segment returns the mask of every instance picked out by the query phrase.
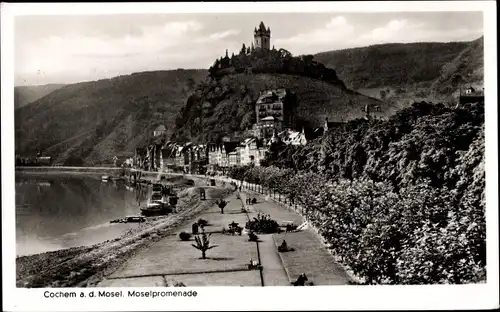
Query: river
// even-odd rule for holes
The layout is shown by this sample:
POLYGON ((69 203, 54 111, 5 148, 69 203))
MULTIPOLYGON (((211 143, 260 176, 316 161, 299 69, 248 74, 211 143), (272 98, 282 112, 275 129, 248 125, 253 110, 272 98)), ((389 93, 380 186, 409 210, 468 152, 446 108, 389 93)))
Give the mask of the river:
POLYGON ((139 189, 128 187, 122 182, 102 182, 99 175, 83 174, 56 174, 16 172, 16 255, 25 255, 85 245, 90 245, 118 237, 130 229, 140 225, 136 223, 123 224, 117 223, 112 224, 108 221, 130 215, 136 215, 140 214, 139 203, 144 204, 147 200, 150 189, 143 187, 139 189))

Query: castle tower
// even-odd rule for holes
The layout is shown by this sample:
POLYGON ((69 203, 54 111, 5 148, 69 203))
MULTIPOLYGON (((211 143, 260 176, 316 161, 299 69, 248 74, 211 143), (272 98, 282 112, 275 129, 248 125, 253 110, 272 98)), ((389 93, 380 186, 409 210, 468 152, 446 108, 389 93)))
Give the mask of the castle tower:
POLYGON ((270 43, 271 31, 269 27, 268 26, 267 30, 263 22, 261 20, 261 22, 258 29, 256 27, 254 31, 254 36, 255 48, 259 48, 267 50, 270 50, 270 43))

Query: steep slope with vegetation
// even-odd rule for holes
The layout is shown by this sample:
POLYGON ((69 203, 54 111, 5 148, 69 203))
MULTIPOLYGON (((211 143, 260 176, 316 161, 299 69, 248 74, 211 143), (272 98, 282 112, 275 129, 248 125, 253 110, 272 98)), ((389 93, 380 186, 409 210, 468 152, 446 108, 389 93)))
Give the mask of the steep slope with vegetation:
POLYGON ((322 64, 315 61, 312 55, 293 57, 289 51, 282 49, 263 50, 259 49, 252 50, 243 46, 238 54, 224 57, 216 60, 214 64, 209 70, 211 79, 203 82, 197 87, 196 94, 190 97, 186 106, 176 120, 176 134, 173 138, 180 141, 192 141, 197 142, 220 141, 223 136, 231 133, 236 138, 256 122, 255 105, 261 91, 281 88, 285 89, 297 99, 296 116, 296 126, 299 131, 303 126, 307 128, 322 126, 326 117, 331 121, 348 120, 363 117, 366 105, 379 108, 378 116, 388 116, 395 112, 395 108, 391 105, 349 90, 338 77, 335 70, 327 68, 322 64))
POLYGON ((64 84, 46 84, 48 85, 32 86, 16 86, 14 89, 14 104, 15 109, 22 107, 37 100, 50 93, 64 86, 64 84))
POLYGON ((16 154, 32 155, 38 151, 54 157, 56 162, 75 165, 103 163, 110 163, 113 156, 132 152, 136 144, 149 137, 158 125, 164 124, 171 134, 176 115, 183 106, 197 83, 207 77, 207 71, 203 70, 180 70, 137 73, 110 79, 67 85, 30 104, 17 110, 15 116, 15 134, 16 154))
POLYGON ((424 103, 415 103, 412 107, 402 110, 386 121, 372 121, 356 120, 329 132, 323 137, 303 147, 273 148, 268 160, 269 167, 244 167, 233 170, 232 177, 260 184, 267 188, 276 189, 304 207, 306 216, 330 244, 335 253, 367 284, 424 284, 447 283, 458 284, 484 282, 486 277, 485 160, 484 103, 469 104, 455 109, 424 103))
POLYGON ((450 95, 460 87, 470 84, 482 87, 483 81, 483 37, 470 42, 387 44, 326 52, 315 54, 315 59, 329 67, 335 68, 340 79, 344 81, 347 86, 364 94, 391 101, 401 106, 406 106, 413 101, 428 100, 437 102, 449 99, 450 95))
POLYGON ((367 105, 377 105, 381 107, 382 114, 391 115, 394 111, 392 107, 375 99, 367 97, 321 80, 301 76, 282 74, 231 74, 223 77, 219 80, 214 80, 200 85, 196 94, 190 97, 186 106, 177 120, 177 129, 175 138, 180 141, 208 142, 212 140, 217 141, 227 134, 238 133, 252 126, 256 119, 255 114, 255 104, 260 92, 267 89, 285 88, 294 93, 297 98, 297 124, 312 127, 322 126, 326 116, 331 121, 347 120, 364 116, 363 108, 367 105))

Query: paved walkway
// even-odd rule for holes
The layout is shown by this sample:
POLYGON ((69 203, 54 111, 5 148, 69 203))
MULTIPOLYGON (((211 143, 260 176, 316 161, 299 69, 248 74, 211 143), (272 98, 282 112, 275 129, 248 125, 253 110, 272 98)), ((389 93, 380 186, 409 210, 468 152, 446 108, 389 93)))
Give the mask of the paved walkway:
POLYGON ((249 213, 244 213, 241 209, 247 193, 241 192, 241 200, 237 198, 236 193, 225 199, 229 202, 222 215, 217 204, 175 229, 171 235, 155 243, 148 249, 141 251, 126 262, 119 269, 96 286, 101 287, 131 287, 174 286, 179 283, 189 286, 291 286, 290 282, 296 279, 299 274, 305 273, 315 285, 324 285, 347 284, 349 279, 344 271, 334 262, 333 258, 312 231, 306 230, 302 232, 260 235, 257 243, 248 241, 248 235, 229 235, 220 233, 223 227, 228 228, 228 224, 234 221, 244 227, 249 218, 255 217, 258 212, 268 214, 280 224, 291 222, 299 225, 304 220, 300 215, 254 193, 248 193, 252 197, 257 197, 257 204, 247 206, 249 213), (178 236, 181 231, 191 233, 191 225, 200 218, 209 221, 204 231, 211 233, 210 242, 219 246, 207 251, 207 259, 201 259, 201 252, 191 246, 195 241, 181 241, 178 236), (276 245, 281 243, 282 239, 286 239, 289 245, 297 251, 284 254, 278 253, 276 245), (248 270, 250 260, 260 261, 263 270, 248 270))
MULTIPOLYGON (((263 275, 263 282, 264 286, 290 286, 289 280, 282 262, 279 256, 273 239, 272 234, 259 234, 259 240, 257 244, 259 251, 261 263, 263 267, 262 271, 263 275)), ((252 219, 257 216, 258 213, 263 211, 261 209, 257 209, 258 204, 252 205, 248 205, 244 204, 248 211, 248 218, 252 219)), ((247 193, 241 191, 240 195, 242 203, 246 203, 247 193)))
MULTIPOLYGON (((352 280, 345 270, 334 259, 327 248, 323 244, 320 237, 311 229, 307 229, 297 232, 273 234, 274 250, 285 240, 288 246, 296 250, 292 252, 278 253, 287 275, 290 282, 295 281, 301 274, 305 273, 309 281, 316 285, 346 285, 352 280)), ((306 220, 303 217, 293 210, 280 205, 274 201, 268 196, 245 190, 246 196, 255 197, 257 200, 257 204, 251 206, 257 211, 269 215, 280 224, 293 223, 298 226, 306 220)))
POLYGON ((256 242, 248 242, 248 235, 229 235, 219 233, 223 227, 228 228, 228 224, 234 221, 244 227, 248 217, 241 209, 241 200, 234 194, 226 198, 229 202, 224 210, 224 214, 220 214, 220 209, 215 205, 193 219, 174 230, 173 234, 154 244, 149 248, 129 259, 123 266, 100 283, 98 287, 156 286, 172 286, 180 282, 187 286, 262 286, 262 281, 260 270, 249 270, 247 265, 253 260, 258 260, 259 256, 256 242), (182 241, 178 238, 178 234, 183 231, 191 233, 191 225, 201 218, 207 220, 208 224, 205 228, 206 232, 211 233, 211 243, 219 246, 207 251, 207 259, 201 259, 201 252, 191 246, 194 241, 182 241))

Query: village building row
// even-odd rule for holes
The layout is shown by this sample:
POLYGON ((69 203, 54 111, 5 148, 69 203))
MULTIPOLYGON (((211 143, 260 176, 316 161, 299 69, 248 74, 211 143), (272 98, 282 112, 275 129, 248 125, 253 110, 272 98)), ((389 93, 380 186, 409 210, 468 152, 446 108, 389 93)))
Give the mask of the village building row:
POLYGON ((135 149, 135 154, 131 162, 134 168, 150 171, 196 173, 202 167, 211 170, 219 168, 228 168, 238 166, 253 165, 260 166, 265 157, 271 143, 280 140, 285 144, 298 145, 305 145, 307 142, 304 132, 298 132, 287 129, 279 133, 276 130, 269 139, 254 137, 249 137, 242 142, 230 141, 226 141, 219 144, 208 143, 210 144, 197 145, 190 142, 183 144, 179 144, 171 141, 163 142, 158 138, 145 147, 139 147, 135 149))

